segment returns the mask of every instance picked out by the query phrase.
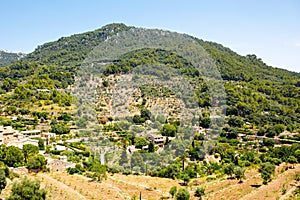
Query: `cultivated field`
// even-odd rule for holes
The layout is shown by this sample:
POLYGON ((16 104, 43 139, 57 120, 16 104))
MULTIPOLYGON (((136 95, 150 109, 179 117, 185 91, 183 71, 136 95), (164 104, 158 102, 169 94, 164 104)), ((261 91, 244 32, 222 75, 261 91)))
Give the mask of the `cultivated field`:
MULTIPOLYGON (((47 173, 30 174, 29 176, 40 180, 42 186, 48 190, 48 199, 61 200, 95 199, 99 200, 126 199, 139 199, 140 195, 144 199, 154 200, 162 198, 167 199, 171 199, 168 192, 172 186, 183 187, 178 183, 181 181, 147 176, 120 175, 120 174, 108 175, 108 178, 100 183, 92 181, 84 176, 78 175, 69 175, 64 172, 53 172, 47 173)), ((204 178, 193 179, 188 187, 187 187, 191 194, 191 199, 199 199, 193 196, 196 187, 206 187, 206 194, 202 199, 217 200, 223 199, 226 200, 266 200, 289 199, 288 197, 296 187, 294 178, 296 173, 300 173, 300 165, 298 164, 292 169, 283 164, 277 168, 272 182, 267 185, 261 185, 262 180, 256 168, 246 171, 246 177, 241 184, 236 180, 223 178, 207 182, 204 178), (285 188, 286 193, 283 192, 283 188, 285 188)), ((6 188, 2 193, 1 197, 7 197, 9 194, 6 188)), ((8 188, 12 187, 10 182, 8 188)))

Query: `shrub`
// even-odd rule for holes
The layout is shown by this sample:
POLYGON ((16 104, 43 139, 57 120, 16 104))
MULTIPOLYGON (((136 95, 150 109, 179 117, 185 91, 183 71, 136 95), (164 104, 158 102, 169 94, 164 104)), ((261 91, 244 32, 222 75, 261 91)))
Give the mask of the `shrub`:
POLYGON ((189 191, 183 188, 180 188, 175 196, 176 200, 189 200, 190 198, 190 193, 188 192, 189 191))

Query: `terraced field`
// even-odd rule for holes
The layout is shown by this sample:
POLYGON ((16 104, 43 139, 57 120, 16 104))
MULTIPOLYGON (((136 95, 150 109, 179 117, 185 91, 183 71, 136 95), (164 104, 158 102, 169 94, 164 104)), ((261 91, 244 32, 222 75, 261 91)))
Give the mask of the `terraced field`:
MULTIPOLYGON (((48 173, 29 174, 29 177, 39 179, 42 186, 46 188, 48 192, 48 199, 59 200, 97 199, 101 200, 120 199, 139 199, 141 194, 142 199, 156 200, 161 198, 166 199, 171 199, 169 191, 172 186, 182 187, 177 180, 145 176, 124 175, 118 174, 108 176, 107 180, 102 181, 101 183, 92 181, 84 176, 78 175, 69 175, 64 172, 52 172, 48 173)), ((294 179, 296 173, 300 173, 300 163, 294 167, 284 170, 287 166, 283 165, 277 167, 273 180, 267 185, 261 185, 262 180, 256 168, 246 171, 246 177, 241 184, 236 180, 223 178, 207 182, 204 178, 193 179, 187 188, 191 194, 191 199, 195 200, 199 198, 193 196, 195 189, 200 186, 206 188, 206 194, 202 199, 217 200, 223 199, 226 200, 254 200, 252 199, 265 200, 288 199, 292 192, 298 184, 294 179), (286 193, 283 192, 283 188, 285 188, 286 193)), ((7 197, 9 194, 8 189, 5 189, 2 193, 1 197, 7 197)), ((10 182, 8 188, 12 187, 10 182)))

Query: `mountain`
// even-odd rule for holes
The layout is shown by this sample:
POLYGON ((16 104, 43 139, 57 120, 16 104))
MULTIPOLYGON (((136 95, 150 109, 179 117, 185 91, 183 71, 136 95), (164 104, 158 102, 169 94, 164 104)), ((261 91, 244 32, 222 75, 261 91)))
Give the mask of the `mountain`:
MULTIPOLYGON (((254 54, 242 56, 220 44, 185 35, 160 30, 129 27, 123 24, 110 24, 96 30, 61 38, 37 47, 35 51, 16 61, 0 67, 0 124, 5 145, 1 145, 0 158, 2 167, 17 167, 23 165, 31 172, 40 172, 36 177, 45 185, 51 183, 51 187, 46 187, 48 199, 66 199, 78 192, 78 198, 97 199, 101 198, 112 199, 137 198, 172 198, 167 193, 173 193, 179 185, 188 187, 179 189, 175 197, 189 199, 202 199, 242 199, 277 198, 293 190, 292 184, 299 184, 299 176, 294 176, 299 169, 300 153, 300 74, 269 66, 254 54), (157 43, 168 44, 172 47, 183 47, 181 52, 145 45, 137 49, 131 49, 130 44, 153 42, 153 38, 157 33, 161 35, 171 35, 171 40, 156 38, 157 43), (53 158, 47 162, 32 143, 37 145, 53 158), (62 155, 67 158, 68 163, 74 167, 67 168, 55 159, 62 155), (131 38, 125 42, 121 39, 123 30, 132 33, 131 38), (180 38, 192 41, 190 46, 182 45, 180 38), (31 144, 22 150, 13 145, 28 144, 28 140, 31 144), (204 55, 195 65, 194 59, 187 59, 187 54, 191 58, 204 55), (204 77, 203 73, 215 75, 216 71, 220 72, 221 78, 217 76, 204 77), (44 142, 34 133, 42 131, 44 142), (199 63, 203 67, 198 70, 195 66, 199 63), (106 178, 114 174, 117 179, 106 178), (114 41, 115 34, 121 37, 114 41), (65 169, 70 175, 60 172, 65 169), (60 187, 67 183, 66 190, 60 187), (31 130, 28 136, 24 130, 31 130), (116 188, 123 191, 116 194, 116 188), (225 97, 216 100, 212 97, 225 97), (103 43, 112 45, 103 47, 103 43), (48 165, 52 172, 48 174, 48 165), (137 40, 136 33, 141 33, 137 40), (215 104, 222 109, 215 109, 215 104), (143 187, 138 186, 143 181, 143 187), (123 51, 129 46, 128 51, 123 51), (96 58, 91 60, 85 58, 96 58)), ((11 194, 6 187, 2 193, 11 194)), ((295 198, 299 192, 294 189, 293 194, 295 198)), ((2 174, 2 179, 8 179, 2 174)))
POLYGON ((22 53, 14 53, 1 50, 0 53, 0 67, 11 64, 16 61, 24 57, 26 55, 22 53))
MULTIPOLYGON (((229 131, 240 131, 242 124, 248 122, 252 124, 253 131, 260 129, 266 132, 274 125, 281 124, 288 130, 292 132, 300 129, 300 73, 292 72, 282 69, 274 68, 266 64, 259 58, 255 55, 242 56, 220 44, 199 39, 192 36, 186 36, 194 39, 204 48, 220 71, 224 84, 227 96, 225 109, 228 117, 227 122, 232 127, 229 131)), ((69 106, 72 102, 71 97, 67 92, 60 93, 74 83, 74 78, 81 63, 89 53, 97 46, 106 39, 123 31, 126 31, 132 28, 123 24, 109 24, 97 30, 61 38, 56 41, 47 43, 37 47, 36 50, 20 60, 8 66, 0 68, 0 78, 3 83, 1 87, 6 101, 2 102, 4 109, 6 104, 11 104, 20 107, 25 101, 27 106, 39 104, 58 104, 61 106, 69 106), (36 89, 47 89, 51 91, 46 96, 36 89), (8 98, 6 94, 8 92, 14 92, 8 98)), ((118 60, 107 66, 106 75, 113 74, 126 73, 126 70, 134 68, 137 64, 160 63, 175 68, 178 66, 193 80, 196 74, 188 69, 190 64, 183 59, 169 52, 157 49, 143 49, 136 52, 128 53, 118 60)), ((197 97, 199 106, 204 109, 208 109, 212 104, 207 87, 203 82, 199 81, 198 86, 197 97)))
POLYGON ((27 61, 34 61, 45 64, 65 66, 76 66, 80 65, 80 63, 91 50, 102 42, 110 36, 114 35, 120 32, 125 31, 131 28, 123 24, 110 24, 108 25, 96 30, 80 34, 75 34, 69 37, 63 37, 56 41, 47 43, 37 47, 34 52, 30 53, 25 59, 27 61))

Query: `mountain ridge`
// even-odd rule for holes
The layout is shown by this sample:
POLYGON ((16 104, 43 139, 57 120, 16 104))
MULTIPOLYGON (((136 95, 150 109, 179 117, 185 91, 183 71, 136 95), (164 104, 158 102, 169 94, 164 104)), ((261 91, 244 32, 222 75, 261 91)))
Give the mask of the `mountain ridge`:
POLYGON ((22 58, 27 55, 25 53, 17 52, 12 52, 5 50, 0 50, 0 67, 11 64, 16 61, 22 58))
MULTIPOLYGON (((129 30, 133 26, 127 26, 122 23, 113 23, 104 26, 95 30, 82 33, 76 34, 66 37, 62 37, 55 41, 46 43, 37 47, 34 51, 26 56, 25 60, 30 61, 34 61, 41 62, 45 64, 52 62, 50 64, 68 65, 72 64, 78 67, 78 63, 74 63, 73 61, 79 62, 84 60, 84 55, 86 56, 89 52, 107 37, 123 31, 129 30), (64 59, 60 62, 53 62, 57 56, 61 55, 66 56, 68 59, 64 59), (81 45, 81 49, 76 48, 81 45)), ((229 48, 215 42, 210 41, 206 41, 197 38, 193 36, 187 35, 190 37, 198 41, 203 47, 207 51, 211 54, 211 51, 219 51, 223 56, 226 54, 232 57, 238 57, 238 59, 243 59, 247 58, 251 61, 254 61, 262 67, 273 70, 278 70, 284 73, 288 73, 294 76, 300 77, 300 72, 293 72, 285 69, 277 68, 268 65, 264 63, 261 59, 256 57, 254 54, 245 56, 240 55, 229 48)), ((213 59, 217 60, 217 55, 213 55, 213 59)))

